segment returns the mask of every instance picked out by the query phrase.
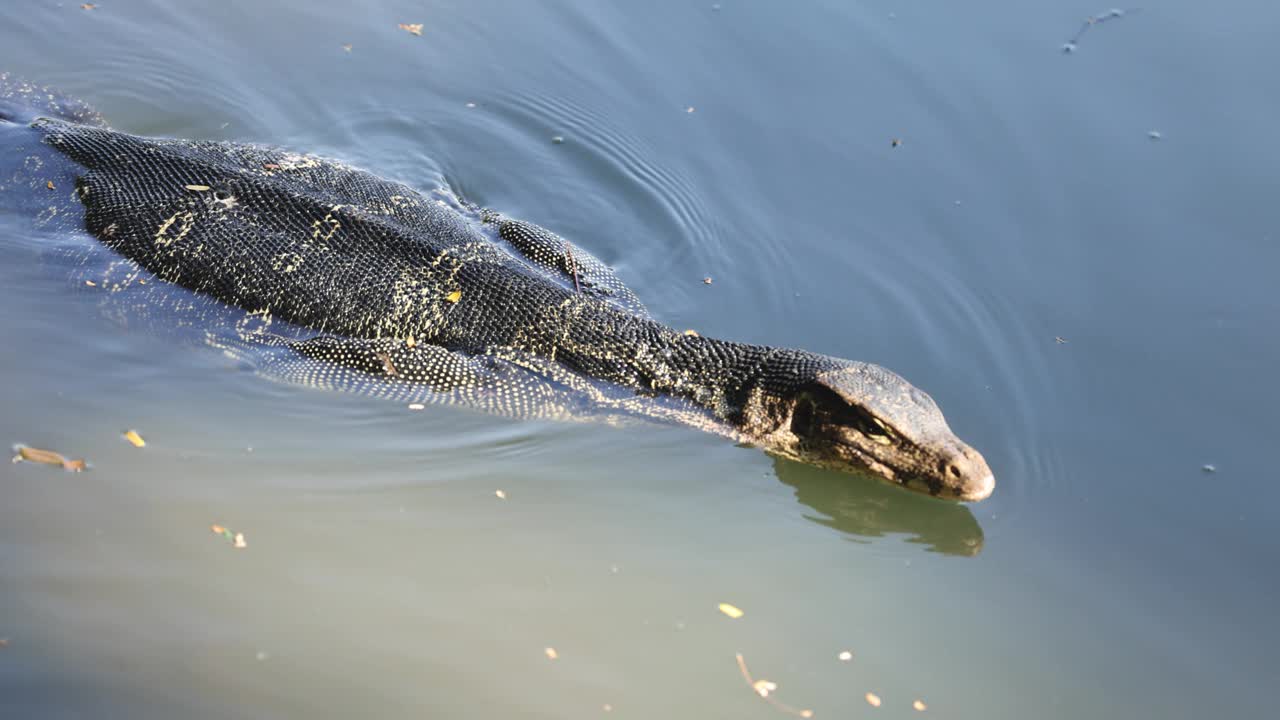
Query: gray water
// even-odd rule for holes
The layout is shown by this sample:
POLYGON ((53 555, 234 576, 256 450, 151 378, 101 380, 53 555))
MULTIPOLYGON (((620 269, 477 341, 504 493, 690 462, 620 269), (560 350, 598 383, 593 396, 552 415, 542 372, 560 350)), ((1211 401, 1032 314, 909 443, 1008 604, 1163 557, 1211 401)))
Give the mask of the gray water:
POLYGON ((1280 12, 1269 2, 1168 0, 1092 27, 1063 53, 1096 1, 560 2, 102 2, 97 5, 7 0, 0 8, 0 67, 93 102, 116 128, 142 134, 269 143, 329 155, 426 189, 447 184, 471 200, 550 227, 612 263, 660 319, 713 336, 808 349, 887 365, 935 396, 957 434, 985 453, 999 483, 991 500, 964 507, 780 460, 685 429, 516 422, 455 409, 405 406, 269 383, 210 350, 181 346, 110 320, 38 264, 39 250, 0 215, 0 379, 0 444, 28 443, 90 460, 82 475, 30 464, 0 465, 0 718, 703 718, 787 717, 749 688, 734 657, 779 687, 770 698, 821 717, 921 715, 955 718, 1260 717, 1273 712, 1280 580, 1275 457, 1280 358, 1277 45, 1280 12), (242 551, 208 530, 215 523, 246 535, 242 551), (131 427, 149 443, 139 450, 120 438, 131 427), (717 611, 720 602, 746 611, 735 621, 717 611))

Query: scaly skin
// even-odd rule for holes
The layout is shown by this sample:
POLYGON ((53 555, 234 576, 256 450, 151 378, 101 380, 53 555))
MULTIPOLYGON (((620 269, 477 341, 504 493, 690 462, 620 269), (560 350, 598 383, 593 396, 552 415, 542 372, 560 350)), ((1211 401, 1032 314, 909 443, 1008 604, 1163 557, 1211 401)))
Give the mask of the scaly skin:
POLYGON ((987 498, 995 482, 982 456, 954 436, 931 398, 881 367, 801 351, 743 344, 685 334, 653 320, 613 272, 584 250, 539 227, 467 205, 445 192, 432 196, 333 161, 250 145, 143 138, 107 129, 90 109, 0 76, 0 142, 0 151, 26 155, 2 161, 21 169, 0 192, 5 207, 24 205, 11 196, 56 184, 36 222, 75 223, 125 260, 103 289, 129 300, 128 308, 196 309, 193 323, 214 315, 205 304, 173 300, 174 285, 244 313, 240 319, 209 335, 212 344, 249 354, 263 349, 276 378, 401 397, 406 391, 514 416, 570 417, 590 412, 674 421, 755 444, 776 455, 835 469, 863 471, 922 493, 969 501, 987 498), (55 117, 20 117, 11 107, 34 97, 46 99, 31 114, 55 117), (266 331, 275 322, 290 332, 266 331))

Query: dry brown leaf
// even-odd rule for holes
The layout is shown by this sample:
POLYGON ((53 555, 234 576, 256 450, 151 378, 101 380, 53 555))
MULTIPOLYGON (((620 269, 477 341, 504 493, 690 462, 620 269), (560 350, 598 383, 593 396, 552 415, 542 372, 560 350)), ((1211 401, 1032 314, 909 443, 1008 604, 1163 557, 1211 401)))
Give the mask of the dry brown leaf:
POLYGON ((51 180, 46 182, 46 187, 50 190, 52 190, 56 189, 54 184, 51 180))
POLYGON ((423 24, 419 23, 400 23, 398 27, 416 36, 422 36, 423 24))
POLYGON ((222 535, 228 531, 225 527, 218 524, 211 524, 210 529, 213 533, 222 535))
POLYGON ((60 466, 66 471, 79 472, 86 468, 85 460, 75 460, 69 459, 57 452, 24 446, 17 446, 15 450, 17 454, 13 458, 14 463, 23 461, 41 464, 60 466))
POLYGON ((83 10, 94 10, 97 6, 92 3, 85 3, 80 6, 83 10))
POLYGON ((380 360, 387 375, 392 376, 398 376, 399 372, 393 363, 390 356, 386 353, 378 352, 374 355, 380 360))
POLYGON ((136 447, 139 448, 145 447, 146 443, 144 439, 138 434, 136 430, 130 429, 124 434, 124 438, 136 447))
POLYGON ((873 693, 869 692, 865 696, 866 702, 873 707, 880 707, 882 703, 881 697, 873 693))

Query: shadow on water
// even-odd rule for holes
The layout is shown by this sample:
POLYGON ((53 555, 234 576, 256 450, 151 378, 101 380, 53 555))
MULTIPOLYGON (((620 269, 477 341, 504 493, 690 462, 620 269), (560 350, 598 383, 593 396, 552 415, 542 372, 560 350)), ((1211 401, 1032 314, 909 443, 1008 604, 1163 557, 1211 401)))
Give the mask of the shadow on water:
POLYGON ((984 534, 976 518, 966 506, 921 495, 869 478, 859 478, 774 457, 774 468, 778 479, 795 490, 796 500, 819 514, 804 514, 807 519, 842 532, 851 540, 863 542, 892 535, 903 535, 908 542, 924 545, 929 551, 950 555, 977 556, 983 548, 984 534))

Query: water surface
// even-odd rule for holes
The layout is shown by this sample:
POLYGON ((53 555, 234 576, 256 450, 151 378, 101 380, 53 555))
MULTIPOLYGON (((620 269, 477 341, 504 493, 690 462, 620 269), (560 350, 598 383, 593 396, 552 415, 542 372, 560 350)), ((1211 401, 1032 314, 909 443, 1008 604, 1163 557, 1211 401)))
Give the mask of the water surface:
POLYGON ((871 713, 863 694, 877 693, 886 717, 912 716, 916 698, 944 718, 1265 716, 1278 675, 1274 441, 1280 358, 1276 177, 1275 9, 1263 3, 1170 1, 1090 28, 1070 55, 1059 49, 1099 7, 1075 2, 555 2, 139 2, 22 3, 0 6, 3 68, 93 102, 116 128, 141 134, 268 143, 326 154, 426 189, 446 184, 472 200, 554 229, 611 262, 661 320, 711 336, 794 347, 885 364, 935 396, 957 433, 984 453, 1000 483, 990 501, 964 507, 780 460, 684 429, 515 422, 443 407, 424 410, 265 382, 224 357, 120 325, 41 265, 41 243, 0 215, 1 444, 24 442, 89 458, 93 469, 79 476, 23 464, 0 468, 0 717, 772 717, 780 714, 747 688, 734 657, 779 686, 776 699, 826 718, 871 713), (244 533, 250 547, 238 552, 207 529, 214 522, 244 533), (149 441, 141 451, 119 438, 130 427, 149 441), (723 601, 747 611, 735 622, 716 611, 723 601))

